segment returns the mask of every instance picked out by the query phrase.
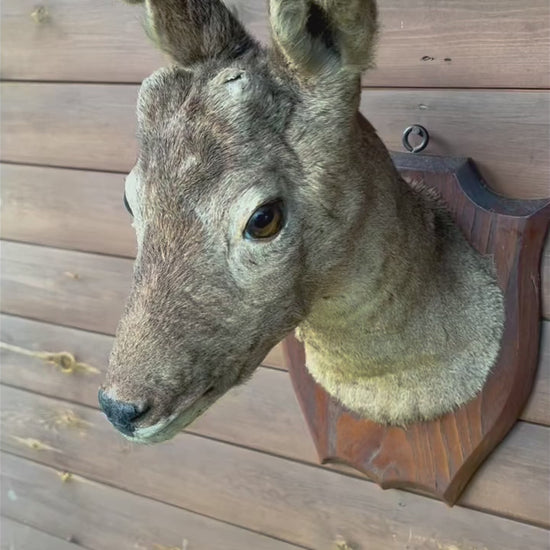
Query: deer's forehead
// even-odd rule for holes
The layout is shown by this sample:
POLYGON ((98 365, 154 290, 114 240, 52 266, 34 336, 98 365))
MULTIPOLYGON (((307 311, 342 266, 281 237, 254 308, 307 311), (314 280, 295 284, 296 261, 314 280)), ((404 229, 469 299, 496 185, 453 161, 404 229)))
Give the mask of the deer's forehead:
POLYGON ((193 82, 193 74, 178 67, 161 68, 143 81, 139 91, 137 106, 138 121, 139 131, 145 131, 162 122, 163 118, 179 111, 187 98, 193 82))
POLYGON ((238 134, 250 140, 266 135, 268 129, 279 130, 291 109, 292 102, 288 87, 283 86, 274 78, 266 61, 254 59, 240 61, 230 65, 205 64, 192 72, 178 67, 163 68, 155 72, 142 83, 138 100, 138 126, 140 135, 163 133, 171 139, 176 139, 179 130, 182 134, 179 139, 189 139, 210 132, 228 138, 228 144, 232 143, 230 138, 238 134))
MULTIPOLYGON (((154 197, 161 201, 167 195, 202 196, 220 186, 221 181, 234 183, 239 188, 238 178, 227 177, 236 171, 242 172, 243 167, 249 167, 251 179, 255 170, 263 168, 279 153, 284 142, 284 125, 292 107, 292 100, 272 79, 266 66, 253 67, 242 65, 227 67, 216 67, 193 73, 176 67, 159 70, 143 82, 138 104, 140 150, 139 169, 141 184, 152 189, 154 197)), ((235 185, 230 185, 227 191, 231 193, 235 185)))

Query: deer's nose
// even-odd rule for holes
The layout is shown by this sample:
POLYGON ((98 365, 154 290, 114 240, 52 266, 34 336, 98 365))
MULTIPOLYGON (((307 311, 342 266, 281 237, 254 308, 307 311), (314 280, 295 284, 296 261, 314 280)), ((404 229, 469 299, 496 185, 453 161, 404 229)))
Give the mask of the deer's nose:
POLYGON ((104 390, 100 389, 98 393, 98 400, 102 409, 111 423, 121 432, 126 435, 132 435, 135 429, 135 422, 144 415, 150 408, 146 405, 140 405, 119 401, 108 396, 104 390))

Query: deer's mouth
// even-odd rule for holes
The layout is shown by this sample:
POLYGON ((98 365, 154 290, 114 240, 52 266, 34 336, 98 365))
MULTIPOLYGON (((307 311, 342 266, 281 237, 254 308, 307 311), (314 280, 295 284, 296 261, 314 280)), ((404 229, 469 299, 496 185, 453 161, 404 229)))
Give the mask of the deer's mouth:
POLYGON ((221 392, 217 391, 216 386, 210 386, 207 390, 189 404, 189 400, 185 398, 185 403, 177 407, 172 414, 159 420, 155 424, 136 428, 132 435, 126 437, 134 442, 141 443, 157 443, 170 439, 187 426, 208 409, 220 396, 221 392))

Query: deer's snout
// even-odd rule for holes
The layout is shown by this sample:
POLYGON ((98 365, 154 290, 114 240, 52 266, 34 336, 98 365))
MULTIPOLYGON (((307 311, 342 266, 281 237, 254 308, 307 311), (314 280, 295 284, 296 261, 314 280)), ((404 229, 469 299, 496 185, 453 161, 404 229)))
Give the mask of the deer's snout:
POLYGON ((110 422, 121 432, 126 435, 132 435, 135 429, 137 420, 144 416, 150 407, 146 404, 136 404, 119 401, 108 396, 104 390, 100 389, 98 393, 98 400, 100 405, 110 422))

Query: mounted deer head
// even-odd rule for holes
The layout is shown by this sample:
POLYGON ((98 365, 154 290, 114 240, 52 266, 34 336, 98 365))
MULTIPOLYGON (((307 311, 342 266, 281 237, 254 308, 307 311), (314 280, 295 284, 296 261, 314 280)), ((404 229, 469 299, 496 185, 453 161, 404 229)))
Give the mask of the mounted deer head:
POLYGON ((480 390, 497 355, 503 322, 502 298, 488 260, 479 256, 467 243, 434 198, 403 183, 373 128, 358 113, 361 71, 370 65, 376 30, 376 6, 373 0, 270 0, 271 48, 261 48, 218 0, 146 0, 150 35, 177 65, 158 71, 142 83, 138 104, 140 157, 127 179, 125 199, 133 216, 138 244, 133 286, 119 325, 106 380, 98 398, 109 419, 128 438, 149 443, 168 439, 208 408, 230 388, 247 380, 272 346, 296 328, 305 343, 309 370, 318 382, 353 411, 379 422, 401 424, 434 417, 465 403, 480 390))

